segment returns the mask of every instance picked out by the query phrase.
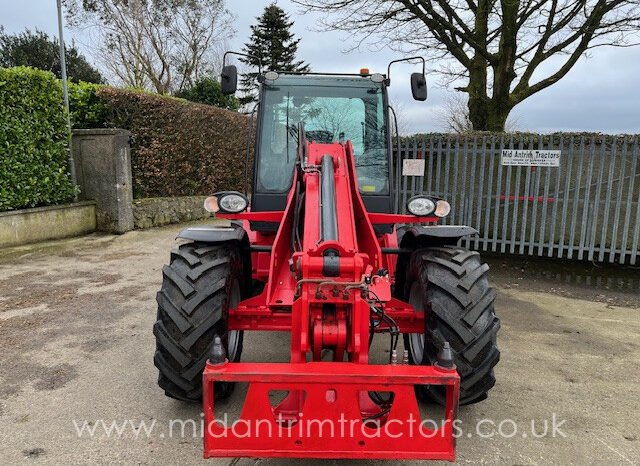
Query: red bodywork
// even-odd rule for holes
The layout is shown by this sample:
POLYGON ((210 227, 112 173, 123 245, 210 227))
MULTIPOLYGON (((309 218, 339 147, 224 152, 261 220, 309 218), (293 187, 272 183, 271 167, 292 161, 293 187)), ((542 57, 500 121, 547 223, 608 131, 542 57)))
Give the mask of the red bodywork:
MULTIPOLYGON (((369 340, 371 305, 382 306, 385 314, 394 320, 402 333, 423 333, 425 316, 391 295, 397 256, 384 254, 381 248, 397 248, 396 233, 376 236, 372 225, 438 221, 433 218, 367 212, 358 191, 352 144, 329 144, 306 143, 307 168, 296 172, 293 187, 301 176, 304 189, 304 232, 299 250, 291 252, 294 216, 295 188, 289 195, 285 210, 280 212, 249 212, 217 217, 242 220, 252 245, 271 246, 271 252, 252 252, 252 276, 267 283, 260 295, 241 301, 236 309, 229 310, 229 330, 291 331, 291 354, 289 363, 243 363, 207 364, 204 373, 204 410, 205 418, 204 457, 225 456, 349 458, 455 459, 455 442, 452 433, 459 395, 459 377, 454 367, 446 369, 435 366, 369 365, 369 340), (214 416, 213 385, 221 381, 249 382, 249 387, 239 424, 223 426, 214 416), (322 241, 320 223, 321 193, 319 165, 326 154, 333 159, 338 241, 322 241), (445 418, 441 426, 422 423, 413 387, 417 384, 442 385, 446 391, 445 418), (274 236, 249 230, 249 221, 280 222, 280 227, 274 236), (324 254, 328 249, 339 252, 339 270, 331 276, 326 275, 324 254), (372 401, 369 391, 394 393, 392 405, 372 401), (286 390, 289 394, 279 405, 272 407, 268 395, 273 390, 286 390), (333 351, 333 361, 321 361, 324 349, 333 351), (390 272, 377 274, 382 268, 390 272)), ((389 327, 383 320, 376 319, 376 332, 387 331, 389 327)))

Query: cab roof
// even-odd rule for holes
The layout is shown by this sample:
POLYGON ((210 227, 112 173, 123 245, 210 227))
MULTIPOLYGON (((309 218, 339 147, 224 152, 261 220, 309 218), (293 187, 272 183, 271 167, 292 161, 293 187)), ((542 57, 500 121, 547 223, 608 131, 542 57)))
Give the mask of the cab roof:
POLYGON ((265 80, 265 84, 276 86, 281 85, 304 86, 329 86, 352 87, 363 87, 380 88, 383 84, 374 82, 370 79, 371 74, 331 74, 309 73, 301 74, 278 72, 278 78, 274 80, 265 80))

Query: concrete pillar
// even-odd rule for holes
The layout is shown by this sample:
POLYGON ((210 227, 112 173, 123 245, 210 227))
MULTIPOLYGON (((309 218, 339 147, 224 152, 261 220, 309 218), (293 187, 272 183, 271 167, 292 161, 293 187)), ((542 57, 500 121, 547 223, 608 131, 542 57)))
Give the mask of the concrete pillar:
POLYGON ((83 200, 96 200, 97 230, 115 233, 122 233, 134 229, 134 221, 132 209, 132 178, 129 140, 131 135, 128 131, 119 129, 84 129, 72 131, 72 147, 75 160, 77 179, 80 190, 79 198, 83 200))

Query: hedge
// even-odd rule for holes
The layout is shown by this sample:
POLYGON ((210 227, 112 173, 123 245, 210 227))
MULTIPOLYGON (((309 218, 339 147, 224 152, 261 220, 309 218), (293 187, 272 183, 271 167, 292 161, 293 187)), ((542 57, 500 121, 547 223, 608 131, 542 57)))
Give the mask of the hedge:
POLYGON ((81 82, 77 83, 69 82, 68 88, 69 96, 69 102, 72 127, 75 129, 99 128, 107 125, 105 102, 97 95, 97 91, 103 86, 97 84, 81 82))
MULTIPOLYGON (((221 190, 243 189, 248 119, 245 115, 211 106, 141 91, 119 89, 81 82, 77 84, 69 82, 69 98, 73 128, 117 127, 132 132, 132 166, 134 194, 136 198, 164 196, 182 196, 206 194, 221 190)), ((52 205, 70 201, 74 192, 67 170, 68 135, 62 101, 62 86, 52 73, 23 67, 0 70, 0 211, 45 205, 52 205)))
POLYGON ((101 87, 94 94, 104 103, 104 117, 106 126, 128 129, 132 134, 132 165, 134 197, 182 196, 206 194, 221 190, 239 190, 243 188, 248 126, 249 120, 245 115, 211 106, 142 92, 105 87, 101 87))
POLYGON ((74 191, 67 168, 68 133, 66 119, 63 109, 62 86, 52 73, 25 67, 0 68, 0 211, 63 203, 72 199, 74 191))

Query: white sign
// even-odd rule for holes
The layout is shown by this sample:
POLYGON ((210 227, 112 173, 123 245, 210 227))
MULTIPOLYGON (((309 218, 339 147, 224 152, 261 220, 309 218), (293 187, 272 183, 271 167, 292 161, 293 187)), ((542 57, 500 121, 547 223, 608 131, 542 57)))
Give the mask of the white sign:
POLYGON ((425 159, 403 159, 403 163, 402 174, 404 176, 424 176, 425 168, 425 159))
POLYGON ((559 167, 561 152, 560 150, 525 150, 503 149, 502 154, 502 165, 513 166, 532 166, 555 167, 559 167))

